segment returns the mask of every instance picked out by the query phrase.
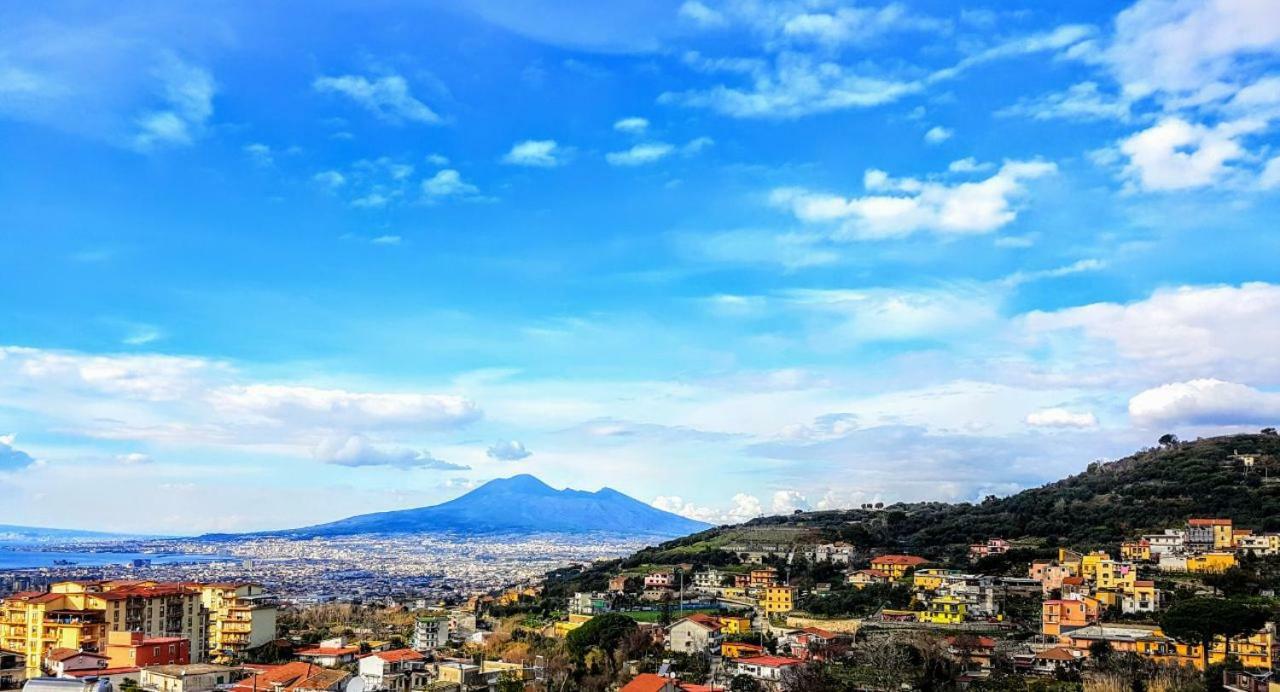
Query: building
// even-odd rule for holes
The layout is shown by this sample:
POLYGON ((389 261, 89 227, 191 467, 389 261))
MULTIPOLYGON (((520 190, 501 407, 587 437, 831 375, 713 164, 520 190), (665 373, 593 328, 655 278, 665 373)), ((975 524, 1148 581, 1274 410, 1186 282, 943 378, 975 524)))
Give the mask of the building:
POLYGON ((840 542, 817 545, 805 551, 811 561, 818 562, 828 561, 838 565, 847 565, 852 562, 854 554, 854 547, 848 543, 840 542))
POLYGON ((207 628, 207 614, 202 605, 199 592, 185 584, 148 581, 115 581, 93 582, 70 581, 51 584, 50 592, 67 594, 69 598, 83 598, 83 608, 90 610, 101 610, 104 614, 108 631, 125 632, 140 632, 149 637, 182 637, 190 642, 192 660, 197 663, 205 659, 207 628))
POLYGON ((1237 538, 1237 549, 1243 553, 1247 553, 1257 556, 1269 556, 1280 555, 1280 534, 1271 533, 1267 534, 1248 535, 1237 538))
POLYGON ((700 653, 713 654, 719 651, 722 643, 722 626, 717 618, 701 614, 695 614, 679 620, 668 627, 666 634, 666 650, 684 653, 700 653))
POLYGON ((870 568, 889 574, 890 578, 896 580, 902 578, 909 570, 913 570, 929 562, 925 558, 909 555, 882 555, 871 560, 870 568))
POLYGON ((978 559, 986 556, 1004 554, 1010 549, 1011 545, 1009 542, 1001 538, 992 538, 983 543, 970 544, 969 549, 969 555, 971 559, 978 559))
POLYGON ((748 588, 756 589, 760 589, 775 585, 779 582, 778 572, 775 568, 769 567, 751 569, 748 575, 748 588))
POLYGON ((1221 550, 1233 548, 1233 528, 1231 519, 1211 518, 1193 518, 1188 520, 1188 525, 1186 541, 1188 548, 1194 550, 1221 550))
POLYGON ((113 668, 164 665, 183 665, 191 663, 190 641, 180 637, 146 637, 142 632, 109 632, 107 638, 107 642, 104 652, 109 660, 109 667, 113 668))
POLYGON ((944 595, 931 599, 927 605, 925 611, 918 613, 918 620, 922 622, 941 625, 948 624, 959 624, 965 622, 967 613, 967 605, 955 596, 944 595))
POLYGON ((1179 554, 1185 552, 1187 539, 1187 532, 1182 530, 1168 529, 1160 534, 1151 534, 1145 535, 1141 538, 1148 543, 1152 560, 1158 560, 1161 555, 1168 554, 1179 554))
POLYGON ((608 591, 616 593, 620 593, 625 592, 627 585, 628 578, 627 575, 618 575, 610 578, 608 585, 608 591))
POLYGON ((761 656, 767 654, 767 650, 761 645, 743 642, 729 642, 727 641, 722 643, 720 652, 722 657, 732 659, 761 656))
POLYGON ((419 617, 415 621, 411 645, 413 649, 420 651, 430 651, 447 645, 449 638, 449 621, 447 617, 441 616, 430 616, 426 617, 419 617))
POLYGON ((245 674, 242 668, 203 663, 196 664, 155 666, 141 669, 138 682, 140 686, 156 692, 209 692, 218 687, 235 683, 245 674))
MULTIPOLYGON (((1064 633, 1059 639, 1064 645, 1086 652, 1092 644, 1105 640, 1118 653, 1134 653, 1157 662, 1203 669, 1202 650, 1199 645, 1180 642, 1164 635, 1158 626, 1130 624, 1099 623, 1064 633)), ((1273 660, 1273 634, 1269 628, 1244 637, 1236 637, 1228 642, 1220 638, 1210 646, 1209 659, 1211 665, 1226 660, 1228 651, 1244 668, 1270 670, 1273 660)))
POLYGON ((1124 593, 1121 603, 1121 612, 1126 614, 1147 613, 1158 611, 1160 604, 1160 592, 1156 589, 1154 581, 1146 580, 1135 580, 1133 588, 1124 593))
POLYGON ((411 689, 417 689, 425 679, 425 657, 422 653, 409 649, 397 649, 370 654, 359 659, 358 670, 359 674, 365 681, 366 685, 365 689, 369 691, 405 692, 411 689))
POLYGON ((964 579, 968 576, 957 570, 935 569, 917 569, 912 576, 912 585, 915 590, 931 592, 938 590, 944 586, 964 579))
POLYGON ((346 684, 353 676, 345 671, 328 669, 304 662, 292 662, 279 665, 262 665, 256 664, 245 666, 249 676, 241 679, 231 688, 231 692, 341 692, 346 684))
POLYGON ((724 634, 732 635, 748 633, 752 631, 752 622, 749 617, 733 615, 721 615, 717 617, 723 629, 724 634))
POLYGON ((885 584, 891 581, 889 574, 881 570, 873 569, 862 569, 849 574, 847 580, 850 585, 860 589, 873 584, 885 584))
POLYGON ((1056 562, 1048 561, 1034 561, 1028 569, 1028 577, 1040 583, 1042 594, 1048 596, 1051 592, 1062 589, 1063 580, 1072 576, 1071 570, 1067 567, 1056 562))
POLYGON ((1186 571, 1194 573, 1221 573, 1237 565, 1237 560, 1234 553, 1228 552, 1215 551, 1186 557, 1186 571))
POLYGON ((1083 627, 1098 620, 1099 608, 1087 599, 1052 599, 1042 602, 1042 634, 1051 637, 1055 637, 1066 631, 1083 627))
POLYGON ((681 692, 675 680, 660 675, 649 673, 644 673, 637 676, 621 688, 619 692, 681 692))
POLYGON ((759 597, 759 605, 767 615, 788 613, 794 609, 795 588, 787 586, 769 586, 764 588, 759 597))
POLYGON ((103 611, 85 610, 83 597, 74 597, 64 594, 33 592, 18 592, 0 601, 0 649, 21 654, 25 661, 27 678, 41 675, 41 664, 47 654, 54 649, 98 651, 105 642, 107 628, 103 611))
POLYGON ((438 682, 455 684, 458 689, 465 691, 476 690, 488 690, 488 685, 480 667, 473 664, 449 661, 436 664, 436 674, 438 682))
POLYGON ((569 600, 569 614, 592 615, 604 613, 612 609, 607 595, 602 593, 576 592, 569 600))
POLYGON ((55 648, 46 655, 43 661, 43 668, 45 672, 54 677, 64 677, 73 672, 86 671, 96 671, 110 667, 106 655, 70 649, 55 648))
POLYGON ((346 646, 339 642, 337 646, 323 641, 321 646, 298 650, 295 654, 301 661, 324 667, 338 667, 355 662, 360 652, 359 646, 346 646))
POLYGON ((1152 552, 1150 542, 1146 539, 1140 539, 1135 541, 1130 541, 1122 543, 1120 553, 1123 559, 1131 561, 1148 562, 1152 560, 1152 552))
POLYGON ((250 583, 223 583, 219 584, 192 584, 200 593, 201 604, 207 613, 206 636, 208 659, 215 662, 229 662, 242 660, 246 651, 266 644, 276 638, 277 599, 265 593, 261 585, 250 583))
POLYGON ((781 680, 784 672, 789 668, 803 665, 804 661, 795 658, 779 656, 756 656, 758 657, 741 658, 734 661, 734 666, 738 674, 746 675, 754 679, 771 683, 775 683, 781 680))
POLYGON ((644 581, 645 588, 657 588, 672 589, 676 584, 676 578, 673 572, 667 571, 656 571, 646 575, 644 581))

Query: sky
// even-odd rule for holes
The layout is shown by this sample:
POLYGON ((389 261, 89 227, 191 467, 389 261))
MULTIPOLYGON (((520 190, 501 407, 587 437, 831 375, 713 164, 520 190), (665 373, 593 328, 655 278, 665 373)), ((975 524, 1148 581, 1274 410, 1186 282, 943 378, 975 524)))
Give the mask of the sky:
POLYGON ((373 511, 436 504, 494 478, 529 472, 557 487, 612 488, 694 518, 721 523, 771 513, 915 500, 973 501, 1041 484, 1150 445, 1166 431, 1185 437, 1254 430, 1280 422, 1280 5, 1270 0, 1011 2, 784 0, 349 2, 106 3, 57 1, 0 6, 0 487, 0 523, 175 534, 293 527, 373 511))

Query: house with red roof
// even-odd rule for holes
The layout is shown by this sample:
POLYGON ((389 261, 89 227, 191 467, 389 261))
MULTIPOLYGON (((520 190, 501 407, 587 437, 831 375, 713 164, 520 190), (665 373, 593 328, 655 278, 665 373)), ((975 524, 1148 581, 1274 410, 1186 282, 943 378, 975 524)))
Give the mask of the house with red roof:
POLYGON ((917 556, 901 554, 893 554, 879 556, 872 559, 870 565, 872 569, 876 569, 888 574, 894 580, 902 578, 909 570, 913 570, 929 562, 929 560, 917 556))
POLYGON ((359 658, 358 673, 366 681, 366 690, 386 690, 390 692, 403 692, 410 689, 415 689, 422 685, 414 685, 414 681, 425 681, 426 658, 422 653, 406 648, 373 653, 359 658))
POLYGON ((715 654, 719 652, 723 638, 722 633, 723 627, 716 617, 698 613, 681 619, 669 626, 666 632, 666 649, 674 652, 715 654))
POLYGON ((299 650, 294 654, 302 661, 325 667, 336 667, 355 662, 361 650, 356 646, 322 646, 299 650))

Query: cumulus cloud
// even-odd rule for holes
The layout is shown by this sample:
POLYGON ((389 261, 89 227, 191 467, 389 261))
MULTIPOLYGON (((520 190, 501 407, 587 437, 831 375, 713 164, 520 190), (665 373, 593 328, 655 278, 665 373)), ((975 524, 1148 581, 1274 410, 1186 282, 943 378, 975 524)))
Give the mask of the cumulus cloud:
POLYGON ((1149 297, 1126 304, 1098 303, 1052 311, 1034 311, 1024 316, 1023 325, 1030 336, 1055 347, 1055 360, 1093 368, 1095 364, 1110 364, 1108 370, 1131 377, 1167 378, 1171 376, 1226 377, 1265 383, 1280 383, 1280 331, 1274 316, 1280 313, 1280 286, 1266 283, 1248 283, 1237 286, 1187 286, 1155 290, 1149 297))
POLYGON ((211 74, 205 69, 187 63, 170 54, 156 73, 163 86, 165 107, 140 114, 136 119, 137 132, 133 139, 134 147, 145 152, 167 145, 189 145, 202 130, 213 113, 213 99, 216 88, 211 74))
POLYGON ((1240 140, 1245 136, 1260 131, 1266 123, 1254 120, 1224 122, 1212 128, 1188 122, 1178 117, 1166 117, 1148 129, 1135 133, 1121 142, 1118 149, 1129 159, 1124 173, 1141 189, 1156 191, 1171 191, 1205 187, 1219 183, 1235 170, 1230 164, 1248 156, 1240 140))
POLYGON ((1092 428, 1097 426, 1098 421, 1092 412, 1075 412, 1062 408, 1049 408, 1033 412, 1027 415, 1025 419, 1026 424, 1033 427, 1062 428, 1092 428))
POLYGON ((340 94, 386 121, 397 123, 407 121, 428 124, 440 123, 441 119, 431 108, 413 96, 406 80, 400 75, 390 75, 375 79, 358 75, 321 76, 313 81, 313 87, 317 92, 340 94))
POLYGON ((764 508, 758 497, 745 493, 738 493, 733 496, 730 506, 719 508, 698 505, 679 496, 657 496, 651 504, 659 509, 711 524, 721 524, 740 523, 765 515, 764 508))
POLYGON ((366 437, 358 434, 328 436, 318 443, 313 452, 315 458, 323 463, 349 467, 386 466, 407 469, 453 470, 465 470, 471 467, 441 460, 432 456, 429 452, 404 448, 386 448, 377 446, 366 437))
POLYGON ((778 490, 773 493, 772 499, 771 510, 773 514, 790 514, 798 510, 809 510, 810 504, 805 496, 797 490, 778 490))
POLYGON ((335 189, 342 186, 347 182, 345 177, 341 172, 334 170, 327 170, 314 174, 313 180, 323 186, 330 189, 335 189))
POLYGON ((430 178, 423 181, 421 186, 424 194, 430 199, 439 199, 451 197, 464 197, 478 194, 478 189, 475 185, 465 182, 458 171, 454 169, 442 169, 430 178))
POLYGON ((470 400, 458 396, 416 394, 359 392, 292 385, 253 384, 221 388, 211 395, 214 406, 232 415, 331 427, 365 427, 408 426, 434 428, 450 428, 476 421, 480 416, 480 409, 470 400))
POLYGON ((607 153, 605 157, 608 163, 615 166, 633 167, 657 162, 675 152, 675 147, 670 144, 659 142, 637 144, 626 150, 607 153))
POLYGON ((927 131, 924 136, 924 141, 929 144, 939 144, 951 138, 954 134, 953 130, 940 126, 934 126, 927 131))
POLYGON ((1246 385, 1209 378, 1166 384, 1143 391, 1130 399, 1128 407, 1129 413, 1134 422, 1147 427, 1178 424, 1197 425, 1275 425, 1280 419, 1280 393, 1262 391, 1246 385))
POLYGON ((523 459, 529 457, 532 453, 528 451, 522 442, 512 440, 496 442, 486 450, 486 454, 489 458, 501 461, 514 461, 523 459))
POLYGON ((1053 163, 1038 161, 1008 161, 994 174, 984 180, 951 184, 910 178, 895 179, 882 171, 871 169, 864 175, 864 187, 869 194, 859 197, 847 197, 792 187, 774 189, 770 196, 772 203, 789 211, 799 220, 812 223, 839 223, 839 238, 865 240, 905 237, 918 232, 930 232, 946 235, 968 235, 989 233, 1010 224, 1018 217, 1014 199, 1026 193, 1026 182, 1055 173, 1057 169, 1053 163))
POLYGON ((554 167, 562 162, 559 156, 563 152, 555 140, 525 140, 512 146, 511 150, 502 158, 503 163, 520 166, 531 167, 554 167))
POLYGON ((35 464, 35 459, 25 452, 13 447, 17 436, 9 433, 8 435, 0 435, 0 472, 21 470, 35 464))
POLYGON ((643 133, 649 126, 649 122, 646 118, 635 116, 619 119, 613 124, 613 128, 618 131, 634 134, 643 133))

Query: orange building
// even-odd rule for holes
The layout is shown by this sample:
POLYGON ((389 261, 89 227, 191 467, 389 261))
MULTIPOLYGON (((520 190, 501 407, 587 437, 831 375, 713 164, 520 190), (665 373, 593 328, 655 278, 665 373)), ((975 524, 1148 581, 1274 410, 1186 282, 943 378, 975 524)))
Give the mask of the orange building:
POLYGON ((926 558, 910 555, 883 555, 872 559, 870 564, 871 568, 886 573, 893 579, 900 579, 909 571, 929 562, 926 558))
POLYGON ((1042 634, 1057 637, 1067 631, 1083 627, 1098 620, 1099 614, 1098 602, 1094 599, 1053 599, 1042 602, 1042 634))
POLYGON ((190 640, 180 637, 147 637, 141 632, 129 632, 113 631, 108 633, 105 651, 111 668, 134 667, 142 667, 158 665, 184 665, 191 663, 190 648, 190 640))

